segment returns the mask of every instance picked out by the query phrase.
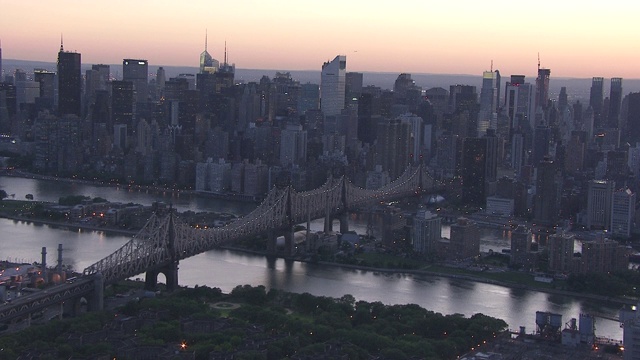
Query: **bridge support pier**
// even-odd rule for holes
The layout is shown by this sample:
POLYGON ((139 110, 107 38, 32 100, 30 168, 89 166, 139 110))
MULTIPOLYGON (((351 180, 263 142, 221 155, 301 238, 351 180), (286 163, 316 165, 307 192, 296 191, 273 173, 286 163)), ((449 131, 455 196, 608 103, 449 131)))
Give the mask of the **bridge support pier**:
POLYGON ((145 289, 151 291, 155 291, 157 286, 157 276, 161 273, 165 275, 166 281, 166 290, 170 292, 175 291, 178 287, 178 263, 177 261, 161 268, 152 270, 148 270, 145 275, 145 289))
POLYGON ((324 233, 329 233, 333 231, 333 216, 332 218, 331 214, 327 214, 324 219, 324 233))
POLYGON ((277 251, 277 235, 275 231, 273 230, 268 230, 267 237, 267 253, 271 255, 276 255, 277 251))
POLYGON ((289 257, 293 256, 294 252, 294 248, 295 244, 294 237, 293 229, 288 229, 288 231, 285 231, 284 234, 285 241, 284 248, 284 257, 289 257))
POLYGON ((349 223, 348 218, 348 214, 345 210, 345 212, 340 214, 339 218, 340 224, 340 233, 343 234, 349 231, 349 223))
POLYGON ((102 311, 104 308, 104 279, 101 273, 96 273, 94 276, 94 290, 88 302, 88 311, 102 311))

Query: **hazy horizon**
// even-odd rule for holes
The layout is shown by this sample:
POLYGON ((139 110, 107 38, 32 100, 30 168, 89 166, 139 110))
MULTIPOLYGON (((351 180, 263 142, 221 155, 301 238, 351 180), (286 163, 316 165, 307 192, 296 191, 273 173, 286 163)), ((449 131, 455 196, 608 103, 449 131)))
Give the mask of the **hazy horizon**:
POLYGON ((381 0, 327 1, 316 3, 282 0, 272 3, 249 0, 215 3, 199 0, 180 3, 161 1, 151 3, 114 0, 107 2, 79 2, 71 0, 50 0, 43 6, 34 6, 29 2, 5 2, 0 13, 0 37, 5 58, 42 60, 53 59, 64 36, 64 49, 81 52, 86 63, 117 63, 124 58, 143 58, 152 63, 170 66, 197 65, 198 56, 205 49, 205 33, 208 34, 208 52, 222 62, 226 52, 230 63, 235 63, 239 68, 304 70, 319 69, 322 63, 340 54, 347 56, 351 71, 392 73, 398 71, 415 74, 480 74, 492 66, 507 74, 534 74, 539 63, 557 78, 621 77, 631 79, 640 78, 640 51, 635 44, 640 43, 640 33, 634 27, 636 14, 640 13, 640 3, 626 1, 623 6, 602 6, 601 2, 538 0, 535 5, 507 0, 440 2, 409 0, 392 4, 381 0))

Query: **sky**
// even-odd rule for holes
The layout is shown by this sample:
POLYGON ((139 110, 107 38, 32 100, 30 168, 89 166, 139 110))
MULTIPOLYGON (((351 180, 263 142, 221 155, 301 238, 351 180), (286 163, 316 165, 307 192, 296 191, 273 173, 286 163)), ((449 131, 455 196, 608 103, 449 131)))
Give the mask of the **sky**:
POLYGON ((151 65, 174 66, 196 66, 208 31, 208 50, 215 59, 223 60, 226 40, 229 60, 239 68, 281 70, 320 70, 322 64, 339 54, 347 55, 347 71, 362 71, 452 74, 481 74, 484 70, 499 69, 503 75, 515 74, 536 75, 539 52, 541 66, 551 69, 551 77, 589 78, 594 76, 640 78, 640 33, 637 29, 640 2, 632 0, 611 0, 607 2, 587 0, 544 0, 530 1, 508 0, 402 0, 398 1, 330 0, 317 1, 293 0, 195 0, 179 1, 121 0, 101 1, 67 0, 27 1, 0 0, 0 37, 3 59, 56 61, 62 33, 65 50, 81 52, 83 63, 119 64, 125 58, 147 59, 151 65))

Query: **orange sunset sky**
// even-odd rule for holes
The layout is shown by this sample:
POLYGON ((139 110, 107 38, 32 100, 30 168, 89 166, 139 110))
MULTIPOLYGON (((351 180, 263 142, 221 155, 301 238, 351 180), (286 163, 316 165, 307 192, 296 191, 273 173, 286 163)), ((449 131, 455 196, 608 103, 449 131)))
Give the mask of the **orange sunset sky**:
POLYGON ((198 57, 204 46, 205 29, 209 35, 209 53, 222 61, 226 39, 230 61, 240 68, 295 70, 319 70, 323 62, 339 54, 347 55, 347 70, 354 71, 467 74, 478 74, 490 68, 491 61, 504 74, 535 74, 539 52, 543 67, 550 68, 553 77, 609 77, 640 78, 640 31, 637 26, 640 2, 617 0, 603 1, 545 0, 532 1, 422 0, 378 1, 344 0, 307 1, 303 0, 154 1, 138 0, 87 1, 72 0, 24 1, 0 1, 0 37, 4 59, 55 61, 62 33, 65 49, 81 52, 83 63, 120 64, 123 58, 148 58, 150 65, 172 65, 197 66, 198 57))

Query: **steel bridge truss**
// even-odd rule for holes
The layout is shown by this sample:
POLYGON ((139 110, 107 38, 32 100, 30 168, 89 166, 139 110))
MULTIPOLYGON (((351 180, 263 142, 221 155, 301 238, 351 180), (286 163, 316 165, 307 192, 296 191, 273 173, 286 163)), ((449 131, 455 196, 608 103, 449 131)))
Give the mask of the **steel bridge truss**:
POLYGON ((145 226, 127 243, 110 255, 83 270, 85 275, 99 273, 103 275, 105 283, 111 283, 134 276, 152 269, 158 269, 170 263, 193 256, 225 244, 230 244, 242 239, 266 233, 271 230, 286 228, 305 221, 335 214, 351 209, 412 195, 422 189, 431 190, 440 186, 421 166, 408 168, 399 178, 380 189, 375 190, 359 188, 343 177, 336 179, 330 177, 321 187, 305 192, 297 192, 290 186, 283 189, 273 188, 262 203, 252 212, 222 227, 203 229, 197 229, 179 220, 173 211, 162 217, 153 214, 145 226))

